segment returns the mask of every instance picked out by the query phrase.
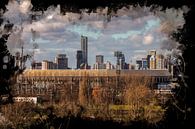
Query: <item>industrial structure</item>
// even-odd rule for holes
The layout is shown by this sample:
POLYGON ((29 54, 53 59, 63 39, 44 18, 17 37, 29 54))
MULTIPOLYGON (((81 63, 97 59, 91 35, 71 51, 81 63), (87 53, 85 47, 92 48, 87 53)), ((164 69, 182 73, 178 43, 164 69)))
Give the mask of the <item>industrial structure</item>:
POLYGON ((66 98, 63 98, 64 95, 69 96, 67 99, 74 101, 78 100, 79 88, 83 83, 84 80, 88 92, 88 96, 91 96, 94 88, 100 87, 107 87, 107 92, 115 97, 121 92, 125 89, 125 80, 129 80, 139 78, 142 80, 148 78, 150 83, 149 87, 153 89, 158 89, 158 84, 168 84, 172 75, 166 70, 108 70, 104 69, 100 70, 88 70, 83 70, 27 70, 18 78, 18 82, 13 89, 14 96, 25 96, 32 97, 36 96, 46 101, 54 102, 63 100, 66 98))

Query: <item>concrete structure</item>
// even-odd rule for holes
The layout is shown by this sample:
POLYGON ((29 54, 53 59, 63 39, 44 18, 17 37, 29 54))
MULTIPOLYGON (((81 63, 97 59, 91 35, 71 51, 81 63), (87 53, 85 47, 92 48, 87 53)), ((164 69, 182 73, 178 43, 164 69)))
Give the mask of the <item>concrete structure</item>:
POLYGON ((111 69, 115 69, 114 65, 110 64, 112 63, 108 61, 106 63, 106 67, 105 65, 106 69, 111 70, 111 69))
POLYGON ((88 64, 88 38, 85 36, 81 36, 81 49, 83 53, 83 62, 84 64, 88 64))
POLYGON ((147 60, 147 69, 150 69, 150 59, 151 55, 148 54, 146 58, 147 60))
POLYGON ((96 55, 96 62, 93 67, 95 69, 105 69, 106 67, 106 65, 104 63, 104 56, 102 55, 96 55))
POLYGON ((150 58, 150 68, 148 69, 156 69, 156 58, 153 54, 150 58))
POLYGON ((55 69, 55 65, 52 61, 44 60, 42 62, 42 70, 55 69))
MULTIPOLYGON (((103 70, 69 70, 27 70, 20 76, 27 79, 28 78, 32 78, 41 77, 46 78, 51 77, 78 77, 87 76, 91 77, 95 76, 100 77, 113 76, 117 76, 117 73, 115 69, 111 70, 106 70, 107 69, 103 70)), ((169 70, 120 70, 120 76, 142 76, 159 77, 168 77, 172 75, 167 71, 169 70)), ((39 78, 37 79, 42 79, 40 78, 39 78)))
POLYGON ((141 60, 136 60, 136 64, 137 64, 139 70, 144 70, 148 69, 148 63, 146 58, 142 58, 141 60))
POLYGON ((116 51, 115 50, 114 55, 117 59, 116 62, 116 69, 120 70, 125 69, 125 58, 124 54, 120 51, 116 51))
POLYGON ((77 50, 76 58, 77 60, 76 68, 79 69, 85 69, 89 68, 88 63, 88 38, 85 36, 81 36, 81 50, 77 50))
POLYGON ((32 67, 32 69, 42 69, 42 62, 33 62, 32 67))
POLYGON ((156 69, 156 50, 150 50, 149 52, 149 56, 148 54, 147 58, 149 62, 149 69, 156 69))
POLYGON ((57 66, 57 69, 68 69, 68 57, 67 59, 66 54, 57 54, 59 55, 55 58, 55 62, 57 66))
POLYGON ((151 50, 149 51, 149 55, 153 56, 151 55, 156 56, 156 50, 151 50))
POLYGON ((77 50, 76 58, 77 62, 77 64, 76 68, 79 69, 80 69, 81 65, 83 62, 83 52, 81 50, 77 50))
POLYGON ((102 55, 96 55, 96 63, 101 64, 105 63, 104 62, 104 56, 102 55))
POLYGON ((96 62, 93 67, 93 69, 106 69, 106 64, 102 63, 103 64, 100 64, 96 62))
POLYGON ((79 88, 85 80, 87 87, 88 95, 91 96, 93 87, 101 86, 102 87, 109 87, 108 93, 114 93, 110 91, 124 92, 125 85, 126 84, 122 82, 127 79, 131 79, 132 81, 138 79, 138 80, 149 79, 148 82, 149 82, 148 86, 154 89, 158 89, 158 84, 161 83, 165 84, 169 83, 169 80, 171 77, 170 73, 166 70, 105 70, 83 70, 26 70, 23 74, 19 76, 17 82, 13 88, 13 95, 16 96, 28 96, 26 97, 36 96, 45 101, 53 103, 53 101, 65 101, 63 100, 68 99, 67 101, 75 102, 78 100, 79 88), (62 97, 66 94, 66 98, 62 97))
POLYGON ((165 69, 165 60, 163 55, 162 54, 158 54, 156 57, 156 69, 165 69))

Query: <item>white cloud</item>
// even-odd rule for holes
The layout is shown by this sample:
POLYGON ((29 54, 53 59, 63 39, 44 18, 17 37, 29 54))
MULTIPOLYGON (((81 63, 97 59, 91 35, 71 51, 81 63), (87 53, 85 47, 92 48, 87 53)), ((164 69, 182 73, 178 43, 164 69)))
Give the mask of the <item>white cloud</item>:
MULTIPOLYGON (((95 11, 89 13, 87 9, 83 10, 81 14, 70 12, 66 12, 65 15, 60 14, 60 7, 50 7, 40 16, 38 20, 32 22, 29 16, 31 7, 30 0, 24 0, 20 2, 20 4, 15 1, 10 2, 7 6, 8 11, 3 15, 5 19, 9 19, 13 23, 18 26, 23 25, 23 32, 14 34, 10 37, 9 48, 18 48, 17 45, 14 41, 14 39, 22 39, 26 43, 32 42, 33 34, 39 46, 38 54, 44 54, 44 58, 52 58, 49 56, 55 57, 56 52, 67 52, 72 60, 70 60, 70 65, 75 65, 75 55, 76 50, 80 49, 80 35, 87 35, 89 39, 89 53, 90 51, 89 60, 92 65, 96 54, 101 53, 105 55, 105 58, 109 59, 114 60, 113 55, 113 51, 119 50, 124 52, 127 60, 132 56, 137 57, 133 55, 143 48, 147 50, 155 48, 156 49, 161 48, 160 44, 165 42, 164 39, 169 38, 168 35, 171 32, 177 30, 178 27, 182 27, 185 22, 183 17, 183 13, 187 9, 167 9, 163 12, 158 8, 151 12, 151 7, 141 7, 139 6, 135 7, 131 6, 127 7, 123 7, 117 10, 115 14, 112 10, 110 15, 107 15, 109 8, 99 8, 95 11)), ((171 43, 170 47, 174 47, 175 43, 171 43)), ((41 58, 43 57, 36 56, 36 58, 41 58)), ((32 12, 36 14, 41 12, 32 12)), ((166 44, 170 41, 166 40, 166 44)), ((32 46, 31 43, 28 47, 32 46)))
POLYGON ((151 45, 154 39, 154 37, 150 34, 145 36, 144 35, 143 44, 146 45, 151 45))

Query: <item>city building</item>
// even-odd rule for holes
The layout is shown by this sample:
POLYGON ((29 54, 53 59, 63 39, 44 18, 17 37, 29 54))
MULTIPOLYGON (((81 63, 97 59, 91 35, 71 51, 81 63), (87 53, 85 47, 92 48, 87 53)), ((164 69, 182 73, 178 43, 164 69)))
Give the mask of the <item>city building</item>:
POLYGON ((150 50, 149 53, 149 55, 153 56, 152 55, 156 56, 156 50, 150 50))
POLYGON ((121 69, 125 69, 125 58, 124 54, 120 51, 116 51, 115 50, 114 55, 117 59, 116 64, 116 69, 121 70, 121 69))
POLYGON ((91 69, 91 66, 83 63, 80 65, 80 69, 91 69))
POLYGON ((80 69, 81 65, 82 63, 83 65, 83 54, 82 50, 77 50, 77 56, 76 54, 77 63, 77 67, 75 68, 80 69))
POLYGON ((150 68, 148 69, 156 69, 156 59, 154 55, 153 54, 150 58, 150 68))
POLYGON ((145 71, 148 67, 148 63, 146 58, 142 58, 143 65, 143 69, 145 69, 145 71))
POLYGON ((156 69, 164 69, 165 67, 165 63, 164 56, 162 54, 158 54, 156 57, 156 69))
POLYGON ((96 63, 101 64, 105 63, 104 62, 104 56, 102 55, 96 55, 96 63))
POLYGON ((112 63, 108 61, 106 63, 106 69, 115 69, 114 65, 110 64, 112 63))
POLYGON ((106 68, 106 64, 102 63, 103 64, 100 64, 96 62, 93 67, 93 69, 105 69, 106 68))
POLYGON ((148 54, 146 58, 147 60, 147 66, 149 70, 150 68, 150 59, 151 55, 148 54))
POLYGON ((149 57, 148 62, 149 60, 149 69, 156 69, 156 50, 150 50, 149 52, 149 56, 147 57, 149 57))
POLYGON ((32 69, 42 69, 42 62, 33 62, 32 65, 32 69))
POLYGON ((136 60, 137 68, 137 69, 142 70, 146 70, 148 67, 148 63, 146 58, 142 58, 141 60, 136 60))
POLYGON ((95 63, 93 68, 96 69, 105 69, 106 65, 105 67, 104 60, 104 56, 102 55, 96 55, 96 63, 95 63))
POLYGON ((53 69, 55 69, 55 66, 53 62, 52 61, 44 60, 42 62, 42 70, 53 69))
POLYGON ((68 69, 68 57, 67 59, 66 54, 58 54, 56 58, 55 56, 55 62, 57 66, 57 69, 68 69))
POLYGON ((83 62, 84 64, 88 64, 88 38, 85 36, 81 36, 81 49, 83 53, 83 62))
POLYGON ((88 69, 89 68, 88 63, 88 38, 85 36, 81 36, 81 50, 77 50, 76 59, 77 59, 77 63, 76 66, 77 64, 76 68, 79 69, 83 69, 87 68, 88 69))
POLYGON ((143 67, 142 60, 136 60, 136 63, 137 69, 142 69, 143 67))
POLYGON ((56 63, 52 62, 53 64, 53 69, 58 69, 58 67, 56 63))
MULTIPOLYGON (((146 77, 146 79, 151 79, 149 87, 155 90, 162 89, 166 89, 172 77, 168 70, 120 70, 120 73, 118 70, 114 69, 115 70, 110 69, 110 70, 105 69, 103 70, 44 70, 46 71, 40 70, 28 70, 24 71, 24 72, 18 80, 20 88, 18 88, 18 85, 14 85, 13 91, 15 98, 16 96, 20 97, 22 95, 30 97, 36 97, 51 100, 53 100, 49 102, 53 102, 54 98, 56 98, 56 102, 59 102, 60 97, 63 102, 65 98, 63 96, 59 97, 57 97, 59 95, 64 95, 64 90, 68 90, 64 88, 64 84, 68 82, 70 84, 71 84, 73 89, 70 91, 74 91, 73 96, 71 96, 76 100, 78 99, 79 89, 80 86, 83 85, 83 79, 87 79, 89 80, 86 86, 88 87, 92 87, 97 86, 98 83, 101 86, 113 84, 113 82, 116 83, 118 75, 120 74, 120 79, 122 79, 118 81, 123 82, 124 79, 124 82, 127 78, 125 77, 134 77, 131 79, 136 79, 134 80, 140 79, 140 74, 142 79, 146 77), (57 84, 59 88, 54 88, 52 87, 57 84), (56 97, 52 97, 50 96, 53 95, 57 95, 56 97), (37 82, 35 83, 31 82, 33 81, 37 82), (54 93, 58 93, 59 94, 54 94, 54 93), (41 90, 39 88, 40 86, 41 90)), ((120 86, 120 89, 117 88, 116 90, 124 90, 121 86, 125 86, 127 84, 125 83, 121 83, 120 86)), ((18 98, 18 101, 29 101, 29 99, 27 100, 22 98, 18 98)), ((70 99, 73 100, 72 98, 70 99)))

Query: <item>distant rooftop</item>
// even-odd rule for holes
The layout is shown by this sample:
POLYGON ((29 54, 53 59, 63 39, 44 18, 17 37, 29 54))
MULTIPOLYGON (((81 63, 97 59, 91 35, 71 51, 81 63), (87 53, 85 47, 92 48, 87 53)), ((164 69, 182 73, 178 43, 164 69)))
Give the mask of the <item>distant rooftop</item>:
MULTIPOLYGON (((100 70, 26 70, 23 74, 24 77, 42 77, 46 76, 46 77, 50 76, 55 77, 53 76, 57 77, 76 76, 74 77, 87 76, 116 76, 118 72, 115 70, 109 70, 104 69, 100 70)), ((120 70, 120 75, 123 76, 128 76, 126 75, 133 76, 154 76, 152 77, 159 76, 171 76, 171 74, 167 71, 169 70, 120 70)))

